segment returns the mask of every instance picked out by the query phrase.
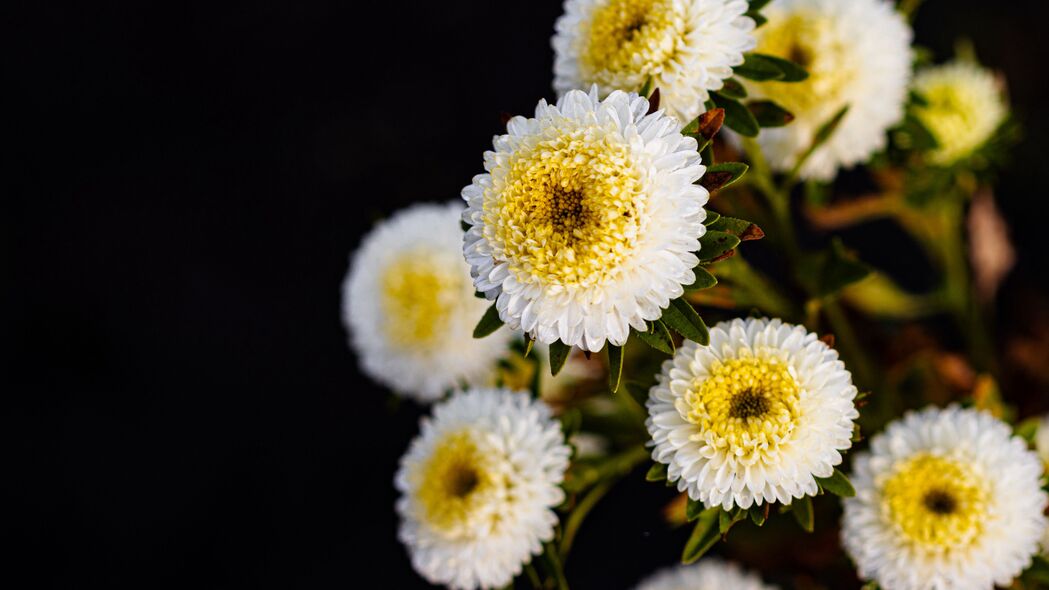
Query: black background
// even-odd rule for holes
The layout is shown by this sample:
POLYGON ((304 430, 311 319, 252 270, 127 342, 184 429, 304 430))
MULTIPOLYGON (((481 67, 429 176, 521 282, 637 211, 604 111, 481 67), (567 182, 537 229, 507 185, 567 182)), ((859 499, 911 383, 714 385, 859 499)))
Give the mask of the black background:
MULTIPOLYGON (((349 253, 375 220, 417 200, 451 200, 481 167, 481 154, 500 127, 500 112, 528 113, 539 97, 552 97, 550 34, 561 5, 554 2, 393 3, 251 1, 197 5, 40 4, 7 20, 18 29, 4 53, 5 93, 17 106, 6 109, 3 234, 4 382, 4 482, 14 519, 4 525, 19 543, 10 559, 43 587, 108 585, 220 587, 359 587, 376 574, 383 588, 421 587, 396 539, 392 475, 421 412, 408 403, 392 414, 386 394, 359 374, 339 322, 339 288, 349 253)), ((1047 269, 1042 216, 1049 170, 1046 164, 1045 20, 1035 3, 930 0, 917 21, 918 40, 946 58, 956 35, 971 36, 982 60, 1006 73, 1026 135, 997 191, 1022 259, 1001 303, 1003 326, 1023 321, 1007 294, 1043 287, 1047 269)), ((611 495, 582 532, 567 573, 576 588, 622 588, 678 556, 684 531, 667 532, 657 514, 667 490, 633 479, 611 495)), ((900 258, 900 247, 873 239, 856 246, 884 265, 900 258)))

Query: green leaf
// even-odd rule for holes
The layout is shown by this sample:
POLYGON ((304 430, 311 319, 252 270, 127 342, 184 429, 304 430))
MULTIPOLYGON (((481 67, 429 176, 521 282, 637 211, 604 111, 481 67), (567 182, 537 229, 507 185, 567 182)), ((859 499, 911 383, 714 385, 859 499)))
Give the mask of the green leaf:
POLYGON ((720 94, 716 92, 712 92, 711 97, 717 107, 724 109, 724 124, 742 135, 749 137, 757 136, 760 130, 758 123, 753 114, 739 101, 720 94))
POLYGON ((718 221, 721 217, 721 215, 715 211, 707 210, 706 213, 707 216, 704 222, 704 225, 708 226, 708 227, 718 221))
POLYGON ((665 325, 660 319, 653 322, 647 322, 648 326, 648 331, 634 331, 638 338, 647 345, 659 351, 669 354, 674 354, 675 348, 671 335, 665 325))
POLYGON ((582 414, 578 408, 571 408, 563 412, 558 418, 561 424, 565 439, 569 438, 580 430, 582 423, 582 414))
POLYGON ((764 128, 771 127, 781 127, 787 125, 795 119, 794 115, 781 106, 774 102, 769 100, 759 100, 747 102, 747 107, 754 115, 759 125, 764 128))
POLYGON ((699 182, 709 193, 713 193, 736 182, 746 173, 749 168, 746 164, 739 162, 723 162, 725 163, 716 164, 709 166, 699 182))
POLYGON ((722 88, 717 91, 728 98, 739 99, 747 98, 747 92, 741 82, 734 78, 729 78, 725 80, 724 79, 722 88))
POLYGON ((744 63, 734 67, 733 70, 736 75, 756 81, 764 81, 779 80, 783 78, 785 74, 777 65, 762 54, 752 53, 744 55, 744 63))
POLYGON ((623 352, 622 347, 609 342, 605 344, 608 361, 609 375, 609 384, 610 388, 613 393, 618 392, 622 376, 623 364, 623 352))
POLYGON ((485 293, 478 291, 475 290, 474 297, 477 298, 482 299, 486 299, 486 297, 485 293))
POLYGON ((751 0, 749 3, 749 11, 759 11, 768 4, 772 0, 751 0))
POLYGON ((719 513, 718 526, 720 535, 723 537, 727 534, 733 523, 733 513, 725 510, 720 510, 719 513))
POLYGON ((894 135, 894 139, 901 148, 919 150, 931 150, 939 147, 939 142, 936 138, 920 119, 911 114, 907 114, 894 135))
POLYGON ((752 59, 757 59, 779 70, 783 74, 777 81, 788 82, 797 82, 805 80, 809 77, 809 73, 800 65, 792 61, 783 58, 765 54, 753 53, 748 55, 752 59))
POLYGON ((767 521, 770 504, 766 502, 763 506, 753 505, 749 510, 750 518, 755 525, 760 527, 767 521))
POLYGON ((697 266, 693 268, 696 278, 694 282, 683 287, 686 293, 711 288, 717 284, 717 278, 704 268, 700 266, 697 266))
POLYGON ((858 260, 846 251, 840 240, 835 237, 829 249, 802 260, 799 271, 801 273, 800 280, 814 297, 825 297, 835 294, 845 287, 866 278, 871 272, 871 268, 858 260))
POLYGON ((693 563, 709 550, 720 538, 718 527, 718 514, 721 510, 718 506, 704 511, 699 515, 695 526, 684 548, 682 555, 682 563, 687 564, 693 563))
POLYGON ((814 528, 814 518, 811 497, 806 496, 802 498, 794 500, 791 505, 793 507, 792 512, 796 521, 806 532, 813 532, 814 528))
POLYGON ((709 230, 724 232, 737 236, 742 241, 761 240, 765 235, 762 229, 754 223, 742 219, 727 217, 722 217, 716 222, 708 225, 709 230))
POLYGON ((1026 419, 1018 424, 1015 428, 1015 434, 1030 443, 1034 441, 1042 420, 1037 415, 1026 419))
POLYGON ((836 468, 833 473, 829 478, 823 478, 815 477, 816 481, 823 490, 840 497, 854 497, 856 493, 854 488, 846 475, 836 468))
POLYGON ((741 241, 740 238, 730 233, 713 230, 709 230, 700 238, 700 248, 698 255, 701 262, 712 262, 726 256, 729 252, 737 247, 741 241))
POLYGON ((653 78, 650 76, 648 76, 637 94, 644 97, 649 97, 653 89, 653 78))
POLYGON ((483 338, 491 334, 501 327, 503 323, 499 316, 496 304, 493 303, 486 311, 474 329, 473 334, 473 338, 483 338))
POLYGON ((753 19, 755 23, 755 28, 758 28, 762 26, 767 23, 768 19, 763 15, 757 12, 749 11, 743 15, 753 19))
POLYGON ((551 375, 556 376, 562 369, 572 348, 559 340, 555 340, 549 347, 549 358, 551 375))
POLYGON ((688 522, 696 521, 706 509, 702 503, 694 500, 688 496, 686 504, 686 518, 688 522))
MULTIPOLYGON (((711 105, 706 112, 702 113, 695 119, 690 122, 682 129, 681 134, 696 138, 698 145, 697 151, 702 151, 709 146, 714 136, 720 131, 725 119, 725 110, 711 105)), ((705 156, 703 161, 710 161, 705 156)))
POLYGON ((688 339, 703 345, 709 344, 709 334, 707 328, 702 319, 689 303, 680 298, 671 301, 669 306, 663 313, 662 321, 669 327, 688 339))
POLYGON ((467 232, 472 226, 469 224, 464 220, 460 220, 460 226, 463 232, 467 232))
POLYGON ((849 110, 849 105, 846 105, 834 114, 829 120, 819 127, 815 134, 812 145, 809 149, 810 152, 816 150, 832 136, 847 114, 849 110))
POLYGON ((647 472, 645 477, 646 481, 655 482, 663 481, 667 479, 667 465, 662 463, 654 463, 647 472))

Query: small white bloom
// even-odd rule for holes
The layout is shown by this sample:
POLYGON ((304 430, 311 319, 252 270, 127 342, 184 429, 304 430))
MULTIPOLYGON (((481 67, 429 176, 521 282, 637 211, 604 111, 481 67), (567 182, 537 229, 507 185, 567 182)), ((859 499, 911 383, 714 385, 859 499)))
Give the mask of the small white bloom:
POLYGON ((962 589, 987 589, 1008 584, 1029 564, 1047 527, 1043 512, 1048 500, 1039 483, 1043 465, 1022 439, 1011 435, 1011 428, 987 413, 953 406, 946 409, 932 408, 909 413, 872 439, 870 450, 856 456, 852 480, 858 495, 844 501, 842 542, 857 566, 861 577, 874 581, 887 590, 962 589))
POLYGON ((745 82, 752 97, 775 100, 797 117, 787 126, 762 130, 758 141, 773 169, 789 171, 812 142, 815 132, 846 104, 850 109, 830 140, 813 153, 801 170, 801 177, 823 180, 831 179, 840 167, 850 167, 866 160, 876 151, 886 146, 886 130, 901 120, 911 74, 912 51, 910 46, 912 31, 892 3, 885 0, 774 0, 763 12, 769 19, 768 24, 758 30, 758 52, 785 58, 800 64, 810 73, 809 78, 801 82, 745 82))
POLYGON ((522 571, 522 566, 542 550, 542 543, 552 539, 557 518, 552 509, 565 499, 560 486, 569 463, 570 449, 565 443, 559 423, 551 418, 547 406, 524 393, 491 389, 479 389, 455 394, 452 398, 434 406, 432 418, 422 419, 420 432, 403 458, 394 482, 401 495, 395 506, 402 520, 398 537, 408 547, 415 570, 430 582, 464 590, 503 587, 522 571))
POLYGON ((732 77, 732 68, 743 63, 743 53, 754 47, 754 21, 745 15, 749 4, 744 0, 566 0, 563 15, 557 21, 552 44, 555 50, 554 85, 559 94, 597 84, 603 95, 615 90, 636 91, 651 77, 653 86, 660 89, 660 105, 684 124, 689 122, 704 110, 703 104, 709 97, 709 91, 721 89, 724 79, 732 77))
POLYGON ((914 79, 914 88, 928 102, 927 106, 916 106, 913 112, 937 140, 939 145, 930 155, 932 161, 938 164, 948 165, 968 156, 983 145, 1001 125, 1007 114, 1002 85, 994 74, 975 63, 960 60, 951 63, 922 70, 914 79))
POLYGON ((662 570, 651 576, 641 583, 636 590, 776 590, 775 586, 765 585, 757 574, 745 571, 736 564, 713 558, 707 558, 693 565, 672 567, 662 570))
POLYGON ((468 267, 462 259, 461 204, 451 203, 444 205, 417 205, 399 212, 373 229, 364 239, 351 260, 350 269, 343 284, 343 319, 349 331, 351 344, 365 373, 399 394, 431 402, 461 384, 488 385, 493 380, 496 360, 504 353, 511 334, 504 329, 483 340, 473 338, 472 331, 489 304, 475 297, 468 267))
POLYGON ((738 319, 718 324, 711 329, 709 347, 686 341, 670 360, 665 361, 647 402, 649 417, 646 424, 654 442, 653 459, 668 465, 668 479, 694 500, 728 509, 776 501, 789 505, 793 499, 814 495, 819 491, 814 477, 829 477, 842 459, 841 451, 850 448, 854 420, 859 416, 853 404, 857 391, 836 351, 800 326, 794 326, 777 319, 738 319))
POLYGON ((461 193, 468 206, 463 218, 472 227, 466 232, 464 250, 477 289, 496 301, 500 317, 511 329, 521 329, 546 345, 558 340, 596 353, 608 341, 619 346, 626 342, 630 328, 646 329, 645 321, 657 319, 673 299, 683 295, 683 285, 693 283, 700 237, 705 233, 707 191, 694 183, 705 173, 694 139, 681 135, 677 121, 659 112, 647 115, 648 103, 644 97, 616 91, 600 102, 595 88, 590 94, 571 90, 554 105, 539 101, 535 118, 515 117, 508 122, 508 134, 494 138, 494 150, 484 153, 485 174, 478 175, 461 193))

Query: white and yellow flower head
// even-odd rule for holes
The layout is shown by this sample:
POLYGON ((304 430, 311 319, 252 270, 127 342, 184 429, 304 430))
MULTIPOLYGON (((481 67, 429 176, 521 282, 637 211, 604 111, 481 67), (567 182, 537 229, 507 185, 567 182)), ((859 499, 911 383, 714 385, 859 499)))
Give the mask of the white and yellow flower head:
POLYGON ((521 329, 546 345, 558 340, 596 353, 608 341, 620 346, 626 342, 630 328, 645 329, 645 321, 659 318, 671 300, 684 294, 682 285, 693 283, 700 237, 705 233, 707 191, 695 183, 705 171, 694 139, 681 135, 677 121, 659 112, 648 114, 648 101, 641 96, 615 91, 601 102, 596 90, 567 92, 554 106, 540 100, 535 118, 515 117, 507 125, 508 134, 494 138, 494 150, 484 153, 485 174, 477 175, 461 193, 469 206, 462 218, 473 227, 466 232, 464 250, 477 289, 496 302, 500 319, 513 329, 521 329))
POLYGON ((774 319, 738 319, 718 324, 711 329, 709 347, 686 341, 665 364, 649 394, 647 427, 654 441, 653 459, 668 466, 668 480, 708 507, 720 506, 727 510, 775 501, 789 505, 793 499, 817 494, 818 488, 814 477, 829 477, 842 459, 841 451, 850 448, 854 421, 858 416, 854 403, 857 390, 835 351, 803 328, 774 319))
POLYGON ((927 105, 914 107, 914 113, 937 140, 939 145, 930 153, 930 159, 937 164, 948 165, 969 156, 987 142, 1007 117, 1007 107, 1001 82, 993 73, 972 62, 959 60, 951 63, 926 69, 918 73, 914 81, 914 88, 926 101, 927 105))
POLYGON ((422 420, 420 433, 411 443, 394 481, 401 494, 396 506, 402 520, 398 536, 408 548, 414 569, 429 582, 463 590, 504 587, 553 535, 557 518, 552 508, 565 499, 560 486, 569 463, 570 449, 565 443, 559 422, 551 418, 547 406, 524 393, 491 389, 478 389, 460 393, 434 407, 432 418, 422 420))
POLYGON ((765 585, 757 574, 745 571, 736 564, 713 558, 707 558, 693 565, 672 567, 662 570, 643 581, 635 590, 776 590, 775 586, 765 585))
POLYGON ((848 167, 864 161, 886 145, 886 130, 902 118, 911 74, 911 30, 892 3, 885 0, 774 0, 763 12, 770 21, 758 31, 757 51, 792 60, 805 68, 811 76, 802 82, 747 82, 746 87, 752 96, 774 100, 793 113, 797 118, 788 126, 762 130, 758 140, 773 169, 790 170, 803 152, 811 146, 816 131, 847 104, 849 111, 830 139, 809 158, 801 170, 802 177, 829 181, 840 167, 848 167))
POLYGON ((1009 427, 986 412, 953 406, 909 413, 872 439, 870 452, 856 455, 852 480, 858 495, 844 501, 842 540, 863 578, 875 581, 885 590, 954 589, 989 589, 995 586, 1006 586, 1029 564, 1047 527, 1043 512, 1048 500, 1040 485, 1042 464, 1021 438, 1013 436, 1009 427))
POLYGON ((743 14, 749 9, 746 0, 565 0, 563 16, 556 23, 552 44, 555 50, 554 87, 560 94, 597 84, 603 95, 615 90, 636 91, 650 78, 660 93, 660 105, 683 123, 690 121, 704 110, 703 104, 709 97, 708 91, 721 89, 724 80, 732 75, 732 67, 743 63, 743 53, 754 47, 754 21, 743 14))
POLYGON ((488 304, 475 297, 468 267, 462 259, 461 204, 450 203, 445 205, 417 205, 399 212, 373 229, 364 239, 351 260, 350 268, 343 285, 343 319, 349 331, 351 344, 365 373, 399 394, 430 402, 462 384, 486 385, 493 380, 496 360, 503 354, 511 334, 504 329, 482 341, 473 338, 472 331, 488 304))

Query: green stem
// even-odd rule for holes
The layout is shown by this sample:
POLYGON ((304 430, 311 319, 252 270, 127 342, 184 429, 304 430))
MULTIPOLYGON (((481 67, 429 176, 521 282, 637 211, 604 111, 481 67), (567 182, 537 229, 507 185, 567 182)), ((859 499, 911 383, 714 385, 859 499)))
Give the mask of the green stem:
POLYGON ((823 299, 823 310, 832 331, 835 336, 836 345, 849 360, 849 367, 854 374, 858 383, 862 386, 870 388, 876 386, 872 365, 850 323, 838 302, 832 298, 823 299))
POLYGON ((538 590, 542 590, 542 582, 537 571, 532 563, 528 563, 525 567, 526 573, 534 589, 538 590))
POLYGON ((544 551, 543 556, 550 573, 556 584, 557 590, 570 590, 564 572, 564 568, 557 550, 551 542, 544 545, 544 551))
POLYGON ((582 498, 566 520, 564 531, 560 545, 560 556, 562 560, 566 560, 578 530, 589 513, 620 478, 615 477, 604 481, 595 486, 582 498))

